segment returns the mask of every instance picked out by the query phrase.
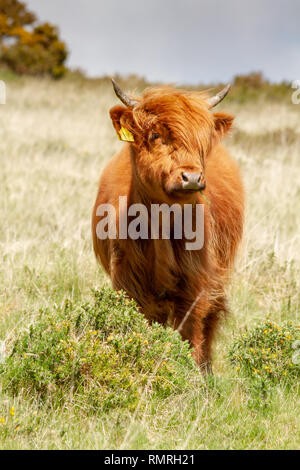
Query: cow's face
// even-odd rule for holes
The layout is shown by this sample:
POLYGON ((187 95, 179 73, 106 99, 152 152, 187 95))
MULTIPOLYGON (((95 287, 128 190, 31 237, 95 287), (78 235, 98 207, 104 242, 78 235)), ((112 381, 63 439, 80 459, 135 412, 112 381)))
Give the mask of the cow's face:
POLYGON ((149 196, 151 200, 164 201, 169 203, 175 201, 185 203, 194 200, 198 192, 204 190, 206 186, 206 178, 205 171, 206 161, 212 148, 231 126, 233 117, 223 113, 212 114, 208 107, 207 102, 203 94, 178 91, 170 87, 147 91, 136 105, 127 107, 119 106, 113 107, 110 113, 115 127, 119 135, 125 132, 125 137, 132 141, 131 148, 132 160, 137 183, 142 191, 149 196))

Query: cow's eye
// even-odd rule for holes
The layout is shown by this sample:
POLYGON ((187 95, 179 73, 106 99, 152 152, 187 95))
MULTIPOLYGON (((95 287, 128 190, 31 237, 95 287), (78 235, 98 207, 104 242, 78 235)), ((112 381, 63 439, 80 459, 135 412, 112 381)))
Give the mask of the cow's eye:
POLYGON ((158 139, 159 137, 160 139, 160 134, 156 133, 152 133, 150 136, 150 141, 154 141, 158 139))

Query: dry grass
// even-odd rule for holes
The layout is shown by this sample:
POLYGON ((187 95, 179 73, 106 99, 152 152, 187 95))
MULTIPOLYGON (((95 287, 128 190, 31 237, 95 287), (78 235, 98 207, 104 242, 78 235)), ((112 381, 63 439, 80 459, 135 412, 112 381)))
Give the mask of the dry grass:
MULTIPOLYGON (((229 368, 225 355, 234 336, 268 317, 276 321, 287 319, 299 320, 300 282, 299 272, 300 252, 300 177, 299 166, 300 144, 300 123, 299 106, 288 103, 239 105, 232 102, 223 108, 236 114, 236 131, 226 143, 242 168, 248 199, 246 235, 234 278, 229 292, 232 315, 222 327, 215 351, 215 379, 212 396, 193 389, 187 397, 174 398, 154 412, 150 405, 142 415, 133 417, 127 413, 82 420, 70 408, 45 414, 36 401, 29 402, 20 397, 1 396, 0 413, 6 420, 5 426, 0 424, 0 448, 183 448, 297 448, 300 442, 297 426, 299 407, 296 391, 292 397, 276 389, 270 409, 249 408, 246 390, 229 368), (8 414, 12 404, 16 411, 14 418, 8 414)), ((105 83, 92 84, 67 80, 55 83, 47 80, 19 79, 7 83, 7 104, 0 107, 0 157, 1 161, 0 184, 1 191, 0 206, 0 338, 5 339, 29 324, 41 306, 63 303, 66 296, 80 302, 89 298, 91 286, 110 284, 94 261, 91 241, 90 218, 101 168, 122 144, 117 139, 109 119, 108 110, 117 100, 105 83)))

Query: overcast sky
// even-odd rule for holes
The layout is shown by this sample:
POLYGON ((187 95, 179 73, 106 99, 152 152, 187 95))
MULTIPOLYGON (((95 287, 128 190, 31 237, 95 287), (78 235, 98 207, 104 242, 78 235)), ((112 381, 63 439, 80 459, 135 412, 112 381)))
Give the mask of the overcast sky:
POLYGON ((62 37, 66 42, 70 51, 68 64, 73 67, 80 67, 90 76, 119 73, 123 74, 136 73, 149 79, 190 84, 229 81, 236 73, 245 73, 255 70, 262 70, 267 77, 275 81, 300 79, 300 0, 25 0, 29 8, 37 14, 40 21, 49 21, 59 26, 62 37))

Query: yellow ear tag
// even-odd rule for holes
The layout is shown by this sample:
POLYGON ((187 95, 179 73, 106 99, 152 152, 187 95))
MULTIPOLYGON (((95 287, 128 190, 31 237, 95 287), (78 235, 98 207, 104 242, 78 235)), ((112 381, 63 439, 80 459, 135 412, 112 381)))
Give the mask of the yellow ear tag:
POLYGON ((131 132, 127 129, 122 126, 120 129, 119 134, 119 138, 120 140, 130 142, 134 142, 134 138, 131 132))

